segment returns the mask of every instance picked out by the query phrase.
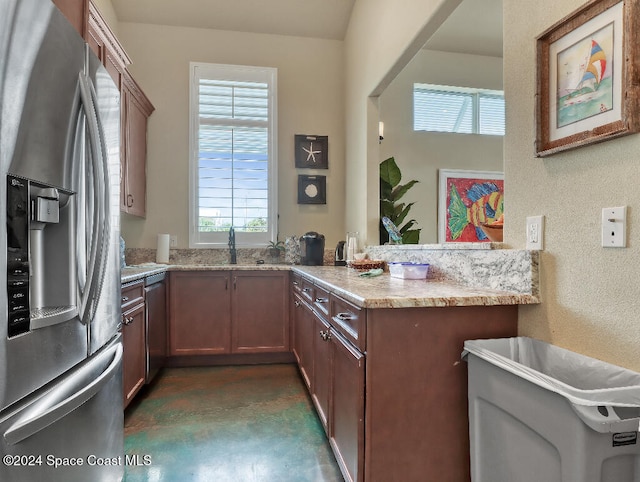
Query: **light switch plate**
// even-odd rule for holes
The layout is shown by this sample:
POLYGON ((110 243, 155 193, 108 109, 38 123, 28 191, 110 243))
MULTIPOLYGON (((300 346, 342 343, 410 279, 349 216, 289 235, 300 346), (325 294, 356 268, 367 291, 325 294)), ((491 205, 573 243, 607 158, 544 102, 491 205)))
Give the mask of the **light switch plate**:
POLYGON ((526 218, 526 249, 533 250, 544 250, 544 216, 540 215, 541 216, 531 216, 526 218))
POLYGON ((622 207, 604 208, 602 209, 601 232, 601 243, 603 247, 611 248, 612 247, 626 247, 626 206, 620 206, 622 207))

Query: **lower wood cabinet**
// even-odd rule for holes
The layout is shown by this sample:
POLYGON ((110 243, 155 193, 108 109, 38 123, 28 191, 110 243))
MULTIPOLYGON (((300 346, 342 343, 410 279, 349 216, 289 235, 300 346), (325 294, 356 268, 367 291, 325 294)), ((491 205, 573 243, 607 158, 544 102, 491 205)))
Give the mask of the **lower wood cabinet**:
POLYGON ((144 282, 142 280, 122 286, 122 323, 121 327, 123 347, 123 399, 124 409, 128 405, 145 383, 146 367, 146 353, 145 348, 146 344, 144 290, 144 282))
POLYGON ((310 308, 301 300, 297 294, 293 294, 295 308, 293 312, 293 324, 294 338, 293 349, 303 380, 306 384, 307 388, 311 390, 314 364, 314 344, 315 324, 313 314, 310 308))
POLYGON ((294 348, 301 373, 307 384, 314 405, 344 476, 347 481, 359 481, 363 472, 364 408, 364 392, 365 356, 354 347, 325 319, 325 314, 321 311, 316 311, 298 295, 294 293, 296 307, 293 320, 294 332, 294 348))
POLYGON ((170 306, 169 337, 169 354, 173 356, 194 355, 243 354, 289 352, 289 330, 288 271, 238 271, 176 271, 171 273, 169 302, 170 306))
POLYGON ((232 279, 231 301, 232 331, 231 345, 232 353, 284 352, 290 350, 289 337, 288 308, 288 284, 289 276, 288 272, 250 271, 235 271, 231 273, 232 279))
POLYGON ((148 277, 145 281, 145 306, 146 328, 146 370, 145 383, 149 384, 164 365, 167 352, 167 293, 165 280, 166 274, 162 273, 148 277))
POLYGON ((435 481, 470 482, 467 400, 467 368, 460 358, 465 340, 516 336, 518 306, 475 306, 428 308, 361 309, 293 272, 291 281, 293 341, 293 351, 344 478, 348 482, 435 481))
POLYGON ((331 417, 330 410, 332 390, 333 370, 333 342, 330 326, 323 320, 317 317, 311 315, 313 324, 313 350, 311 356, 313 360, 313 378, 311 395, 319 417, 327 434, 329 434, 331 417))
POLYGON ((170 355, 206 355, 230 353, 231 347, 231 305, 229 272, 224 271, 182 272, 170 272, 170 292, 169 351, 170 355))
POLYGON ((332 376, 331 401, 331 424, 329 434, 329 439, 337 460, 347 480, 353 481, 362 480, 364 461, 364 429, 365 413, 364 409, 365 389, 365 356, 355 348, 339 334, 335 330, 331 330, 330 337, 332 376))

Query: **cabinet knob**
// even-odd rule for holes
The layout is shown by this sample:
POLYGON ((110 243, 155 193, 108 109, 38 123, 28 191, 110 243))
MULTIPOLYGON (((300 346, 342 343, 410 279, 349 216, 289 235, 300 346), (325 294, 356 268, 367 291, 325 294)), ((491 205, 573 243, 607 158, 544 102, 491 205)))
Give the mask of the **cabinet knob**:
POLYGON ((317 303, 326 303, 328 302, 328 298, 316 298, 315 301, 317 303))
POLYGON ((134 204, 134 200, 133 195, 129 194, 127 196, 127 207, 132 207, 134 204))
POLYGON ((325 341, 327 341, 331 339, 331 334, 329 330, 323 331, 321 329, 320 333, 320 337, 325 341))
POLYGON ((129 299, 129 297, 125 296, 124 295, 121 299, 122 302, 127 302, 129 299))
POLYGON ((294 305, 297 307, 299 307, 301 303, 297 300, 295 302, 294 300, 294 305))
POLYGON ((303 288, 302 291, 306 293, 310 292, 311 290, 311 288, 305 287, 307 288, 303 288))
POLYGON ((336 317, 337 318, 342 321, 348 321, 353 319, 353 317, 350 313, 346 313, 342 312, 337 314, 336 317))

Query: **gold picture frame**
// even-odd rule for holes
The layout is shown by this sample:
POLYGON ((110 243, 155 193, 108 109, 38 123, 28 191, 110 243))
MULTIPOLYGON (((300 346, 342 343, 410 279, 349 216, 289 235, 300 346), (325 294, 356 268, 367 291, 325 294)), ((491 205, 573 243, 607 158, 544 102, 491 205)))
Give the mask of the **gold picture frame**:
POLYGON ((640 39, 639 35, 640 17, 639 0, 592 0, 551 27, 537 38, 537 71, 535 156, 541 157, 640 131, 639 106, 640 39))

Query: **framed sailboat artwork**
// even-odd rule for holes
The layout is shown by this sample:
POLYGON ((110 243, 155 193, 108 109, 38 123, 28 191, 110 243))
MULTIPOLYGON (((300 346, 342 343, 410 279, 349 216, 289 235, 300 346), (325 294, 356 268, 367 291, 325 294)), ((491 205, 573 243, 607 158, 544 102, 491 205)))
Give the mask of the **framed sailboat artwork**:
POLYGON ((640 131, 640 85, 638 81, 640 73, 640 0, 592 0, 557 23, 537 38, 536 134, 535 155, 540 157, 629 134, 640 131))

